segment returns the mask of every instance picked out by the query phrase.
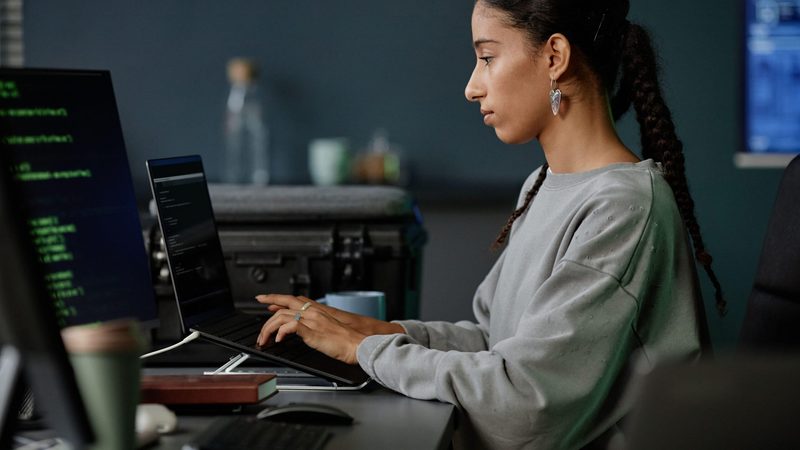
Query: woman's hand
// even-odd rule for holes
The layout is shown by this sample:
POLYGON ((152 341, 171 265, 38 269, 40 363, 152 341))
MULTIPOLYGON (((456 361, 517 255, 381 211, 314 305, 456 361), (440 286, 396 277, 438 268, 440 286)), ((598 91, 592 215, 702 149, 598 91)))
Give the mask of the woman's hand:
POLYGON ((288 334, 298 334, 307 345, 348 364, 357 364, 357 347, 366 336, 376 332, 362 332, 364 328, 373 329, 396 330, 388 333, 404 332, 401 326, 350 313, 317 303, 307 298, 284 295, 260 295, 256 297, 259 302, 269 305, 267 309, 274 314, 264 325, 257 340, 259 346, 265 345, 274 333, 276 342, 280 342, 288 334))
POLYGON ((387 334, 404 333, 404 329, 400 325, 378 320, 371 317, 355 314, 348 312, 315 302, 305 297, 298 297, 286 295, 269 294, 271 295, 260 295, 256 296, 257 301, 268 305, 268 310, 273 314, 285 309, 298 310, 303 307, 306 303, 311 302, 311 306, 327 314, 341 323, 365 335, 387 334))

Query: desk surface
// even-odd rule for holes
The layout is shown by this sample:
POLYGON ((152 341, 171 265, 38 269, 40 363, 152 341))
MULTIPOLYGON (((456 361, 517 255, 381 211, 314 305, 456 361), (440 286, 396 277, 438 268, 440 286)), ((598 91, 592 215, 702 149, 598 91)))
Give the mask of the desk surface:
MULTIPOLYGON (((282 391, 268 399, 256 409, 291 402, 313 402, 333 405, 349 413, 355 419, 353 425, 328 426, 333 435, 326 445, 325 450, 347 449, 351 450, 385 448, 442 449, 449 448, 454 430, 456 413, 453 405, 432 401, 415 400, 382 388, 369 391, 353 392, 314 392, 282 391)), ((179 449, 192 437, 213 421, 216 416, 204 415, 180 415, 177 432, 161 437, 156 449, 179 449)))

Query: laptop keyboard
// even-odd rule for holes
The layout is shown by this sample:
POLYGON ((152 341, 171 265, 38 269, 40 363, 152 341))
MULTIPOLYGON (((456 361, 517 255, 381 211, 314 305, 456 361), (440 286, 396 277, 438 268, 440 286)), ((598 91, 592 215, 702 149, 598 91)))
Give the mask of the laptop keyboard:
POLYGON ((184 450, 225 450, 254 449, 297 450, 306 449, 317 450, 323 448, 331 433, 324 428, 319 426, 273 422, 244 417, 235 416, 218 418, 196 438, 190 443, 184 446, 184 450))
POLYGON ((305 344, 299 336, 293 335, 287 336, 280 342, 274 342, 274 334, 263 347, 256 346, 256 341, 263 324, 260 318, 241 314, 224 319, 205 328, 204 331, 226 340, 289 360, 295 360, 305 354, 314 351, 305 344))
POLYGON ((225 337, 233 333, 244 329, 253 330, 257 328, 260 330, 260 326, 263 324, 261 319, 256 316, 250 316, 242 314, 237 314, 205 327, 205 331, 221 337, 225 337))

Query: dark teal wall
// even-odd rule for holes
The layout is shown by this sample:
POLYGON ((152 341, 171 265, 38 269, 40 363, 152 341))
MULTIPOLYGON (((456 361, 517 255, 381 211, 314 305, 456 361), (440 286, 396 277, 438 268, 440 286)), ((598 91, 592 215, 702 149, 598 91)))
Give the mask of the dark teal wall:
MULTIPOLYGON (((696 203, 696 211, 730 306, 730 314, 720 321, 713 308, 707 308, 712 329, 712 338, 723 347, 734 343, 743 317, 747 298, 752 282, 766 225, 780 176, 779 170, 749 170, 735 168, 732 155, 740 148, 740 107, 742 86, 740 68, 741 8, 738 1, 723 0, 701 1, 682 0, 653 1, 633 1, 631 18, 650 27, 659 46, 662 60, 665 93, 684 145, 690 184, 696 203)), ((713 303, 713 293, 702 273, 706 303, 713 303)), ((633 136, 639 131, 626 122, 626 135, 633 136)))
POLYGON ((420 0, 387 2, 370 0, 324 1, 209 1, 172 0, 156 1, 87 0, 78 2, 26 1, 26 62, 31 65, 109 68, 112 72, 131 156, 139 158, 189 152, 202 153, 214 178, 220 156, 222 117, 228 89, 224 65, 231 56, 246 55, 262 61, 273 127, 278 141, 274 157, 276 181, 294 183, 307 181, 306 147, 312 137, 349 136, 357 148, 365 145, 376 127, 386 127, 390 138, 402 145, 412 161, 417 185, 457 185, 467 182, 514 186, 536 160, 532 152, 503 150, 491 131, 483 127, 478 108, 465 102, 463 92, 473 64, 470 26, 471 4, 420 0))
MULTIPOLYGON (((393 140, 403 145, 414 169, 411 190, 494 192, 514 200, 514 190, 542 159, 536 146, 507 147, 497 142, 492 131, 483 127, 477 108, 463 100, 463 88, 473 66, 469 24, 472 2, 413 0, 389 2, 369 0, 325 1, 207 1, 171 0, 153 1, 87 0, 76 2, 38 0, 25 2, 26 54, 28 65, 111 69, 139 195, 145 196, 143 159, 182 153, 202 153, 213 177, 218 173, 221 139, 221 118, 228 89, 223 66, 229 57, 243 54, 262 60, 276 138, 275 179, 286 184, 307 182, 305 148, 312 137, 348 135, 357 147, 364 145, 375 128, 385 126, 393 140)), ((650 27, 662 51, 665 93, 686 148, 688 172, 704 234, 731 306, 729 316, 721 322, 709 308, 714 340, 723 347, 735 341, 780 172, 773 170, 740 170, 733 167, 733 155, 739 146, 739 5, 729 0, 634 1, 631 18, 650 27)), ((637 146, 638 129, 629 117, 620 127, 629 145, 637 146)), ((452 227, 469 226, 454 219, 452 227)))

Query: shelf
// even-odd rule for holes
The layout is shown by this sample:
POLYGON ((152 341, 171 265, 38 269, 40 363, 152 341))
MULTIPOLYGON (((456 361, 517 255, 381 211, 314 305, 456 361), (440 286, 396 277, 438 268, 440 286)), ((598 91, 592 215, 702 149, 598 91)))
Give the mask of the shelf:
POLYGON ((788 153, 783 154, 779 153, 763 153, 765 154, 737 152, 734 157, 734 162, 736 167, 745 169, 758 168, 771 168, 782 169, 786 167, 798 154, 788 153))

